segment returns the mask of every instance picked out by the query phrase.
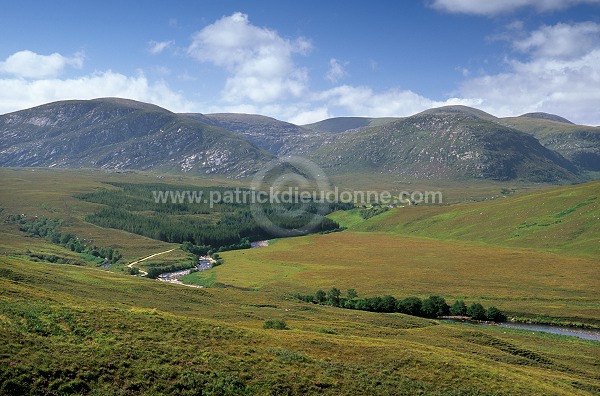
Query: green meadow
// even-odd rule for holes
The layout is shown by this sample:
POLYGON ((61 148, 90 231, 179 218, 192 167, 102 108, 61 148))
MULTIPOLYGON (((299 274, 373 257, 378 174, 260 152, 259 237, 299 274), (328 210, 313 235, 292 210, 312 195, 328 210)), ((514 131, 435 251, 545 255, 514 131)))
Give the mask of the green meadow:
POLYGON ((142 262, 142 267, 170 265, 194 259, 177 245, 87 223, 84 218, 102 206, 77 199, 75 195, 114 187, 106 182, 159 183, 206 186, 244 186, 239 182, 178 177, 138 172, 116 173, 82 170, 1 169, 0 174, 4 184, 0 197, 1 215, 22 214, 63 219, 64 230, 122 252, 125 258, 109 269, 100 268, 70 250, 21 232, 15 224, 0 223, 0 394, 91 394, 98 395, 177 394, 228 395, 249 394, 508 395, 515 394, 598 395, 599 343, 578 338, 489 326, 466 325, 397 314, 373 313, 305 303, 290 297, 295 293, 313 293, 318 289, 355 289, 361 297, 390 294, 396 297, 440 295, 451 303, 456 299, 496 306, 511 316, 541 318, 600 325, 600 304, 598 258, 600 241, 599 182, 563 187, 536 186, 502 197, 501 190, 512 186, 488 183, 463 190, 454 185, 455 205, 395 208, 364 221, 355 210, 331 213, 330 218, 349 228, 343 232, 274 240, 269 247, 223 252, 224 265, 189 275, 184 282, 204 286, 196 289, 126 274, 126 264, 176 247, 174 251, 142 262), (39 252, 76 260, 78 265, 53 263, 31 257, 39 252), (265 321, 284 321, 288 330, 264 329, 265 321))

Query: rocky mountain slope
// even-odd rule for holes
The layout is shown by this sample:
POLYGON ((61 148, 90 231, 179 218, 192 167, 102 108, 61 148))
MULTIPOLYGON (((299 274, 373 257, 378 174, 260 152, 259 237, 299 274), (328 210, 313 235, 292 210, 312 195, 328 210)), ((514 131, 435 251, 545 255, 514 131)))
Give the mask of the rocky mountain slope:
POLYGON ((538 139, 544 146, 559 153, 572 162, 581 169, 585 171, 600 171, 600 127, 596 127, 576 125, 561 117, 549 114, 541 113, 533 113, 537 115, 533 118, 530 113, 517 117, 511 117, 499 119, 498 123, 514 128, 532 135, 538 139))
POLYGON ((362 171, 369 172, 391 173, 417 179, 468 178, 502 180, 524 180, 536 182, 578 181, 577 169, 562 156, 544 147, 532 136, 464 112, 439 109, 435 111, 428 111, 381 126, 338 135, 333 142, 322 147, 314 153, 313 158, 332 172, 362 171))
POLYGON ((185 115, 194 119, 240 134, 258 147, 278 156, 291 154, 298 155, 306 155, 328 141, 329 136, 319 132, 269 117, 251 114, 228 113, 204 114, 193 113, 185 115))
MULTIPOLYGON (((429 109, 421 114, 465 114, 524 132, 535 136, 543 146, 557 152, 572 162, 582 171, 600 171, 600 127, 577 125, 566 119, 557 115, 539 112, 524 114, 518 117, 499 118, 480 110, 465 106, 455 105, 429 109)), ((341 133, 351 132, 361 129, 384 125, 394 121, 401 120, 401 118, 375 118, 353 117, 337 117, 306 125, 304 127, 322 131, 341 133)))
POLYGON ((323 132, 338 133, 369 127, 383 125, 400 119, 402 118, 397 117, 367 118, 368 117, 336 117, 305 125, 304 127, 313 130, 323 132))
POLYGON ((250 176, 273 158, 289 154, 310 157, 332 174, 360 172, 396 174, 403 177, 514 180, 518 179, 536 182, 578 182, 580 170, 600 170, 600 128, 573 125, 557 116, 536 113, 510 118, 498 118, 480 110, 462 106, 449 106, 428 110, 408 118, 377 118, 345 117, 330 119, 306 126, 299 126, 260 115, 238 114, 177 114, 154 105, 117 98, 105 98, 92 100, 61 101, 0 116, 0 166, 81 167, 112 169, 135 169, 237 177, 250 176))
POLYGON ((68 167, 73 168, 83 167, 113 169, 134 169, 190 172, 197 174, 215 174, 239 177, 251 174, 272 157, 269 153, 259 149, 237 134, 171 112, 158 106, 122 99, 104 98, 95 100, 61 101, 0 116, 0 166, 68 167))

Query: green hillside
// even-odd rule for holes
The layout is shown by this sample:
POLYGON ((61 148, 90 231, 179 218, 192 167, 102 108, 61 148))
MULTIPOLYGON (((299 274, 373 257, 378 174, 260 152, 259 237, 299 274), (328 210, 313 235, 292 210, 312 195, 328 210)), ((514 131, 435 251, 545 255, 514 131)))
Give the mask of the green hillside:
MULTIPOLYGON (((519 247, 596 257, 600 257, 600 181, 590 183, 483 202, 440 207, 407 207, 389 211, 377 217, 353 226, 352 229, 358 231, 390 232, 395 234, 428 237, 432 238, 476 241, 490 244, 519 247)), ((338 217, 343 224, 344 214, 338 217)))
MULTIPOLYGON (((442 207, 411 207, 394 209, 365 221, 358 218, 354 210, 330 215, 351 228, 342 232, 276 240, 270 247, 223 252, 223 265, 191 275, 192 281, 209 286, 201 289, 165 283, 127 274, 126 263, 172 249, 176 250, 147 261, 145 265, 166 265, 191 259, 178 245, 87 223, 84 218, 102 206, 75 197, 118 188, 119 183, 238 187, 238 182, 139 172, 111 172, 46 169, 0 169, 5 188, 0 195, 0 377, 0 395, 137 394, 232 395, 246 394, 483 395, 588 395, 597 394, 598 341, 490 326, 465 325, 392 313, 376 313, 304 303, 291 296, 296 293, 313 293, 318 289, 355 289, 361 297, 389 294, 396 297, 440 295, 451 304, 458 299, 497 307, 512 316, 598 325, 600 306, 596 249, 586 242, 598 236, 592 216, 598 217, 597 183, 541 191, 504 199, 442 207), (64 230, 123 253, 122 262, 107 269, 88 261, 68 248, 28 234, 6 220, 9 215, 22 213, 64 220, 64 230), (498 217, 507 229, 515 217, 539 224, 525 228, 533 233, 526 248, 514 247, 491 234, 478 234, 466 225, 474 211, 498 217), (565 227, 570 230, 584 222, 589 226, 563 246, 552 250, 544 244, 536 227, 565 227), (462 226, 472 234, 446 235, 450 228, 443 221, 458 221, 464 215, 462 226), (273 321, 283 321, 286 331, 263 327, 273 321), (547 216, 563 221, 553 226, 540 225, 547 216), (397 227, 401 222, 414 231, 409 237, 397 227), (534 205, 532 196, 545 200, 534 205), (457 213, 444 220, 443 213, 457 213), (546 204, 552 210, 538 210, 546 204)), ((476 195, 499 188, 486 185, 484 190, 475 188, 476 195)))
POLYGON ((306 128, 311 129, 316 131, 332 133, 339 133, 362 128, 384 125, 388 123, 402 119, 401 117, 381 117, 377 118, 359 117, 336 117, 309 124, 303 126, 306 128))
POLYGON ((288 299, 278 293, 260 293, 221 289, 200 290, 96 270, 44 263, 36 263, 5 257, 0 259, 0 394, 189 394, 237 395, 242 394, 440 394, 528 394, 587 395, 599 391, 595 380, 597 343, 549 335, 540 335, 489 327, 474 328, 394 314, 379 314, 308 305, 288 299), (285 320, 290 330, 266 330, 261 327, 267 318, 285 320))
POLYGON ((560 117, 540 118, 533 118, 525 116, 498 119, 499 123, 533 135, 546 147, 557 152, 584 170, 592 171, 596 171, 600 170, 600 127, 576 125, 560 121, 560 117))
POLYGON ((335 139, 315 151, 312 158, 331 174, 369 172, 377 174, 390 174, 405 178, 420 180, 434 179, 441 180, 460 180, 477 179, 500 180, 519 180, 531 182, 561 182, 578 180, 575 167, 559 155, 545 148, 535 139, 529 135, 468 113, 442 108, 432 112, 425 112, 381 126, 362 129, 355 132, 336 135, 335 139))

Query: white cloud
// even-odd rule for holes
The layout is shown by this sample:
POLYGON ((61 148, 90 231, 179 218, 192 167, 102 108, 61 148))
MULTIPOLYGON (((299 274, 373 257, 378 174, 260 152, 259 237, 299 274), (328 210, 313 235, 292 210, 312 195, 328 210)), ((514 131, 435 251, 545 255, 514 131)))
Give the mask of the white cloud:
POLYGON ((152 54, 159 54, 169 47, 174 44, 174 41, 170 40, 171 41, 151 41, 148 43, 149 47, 148 51, 152 54))
POLYGON ((345 70, 343 65, 335 58, 330 58, 330 66, 325 76, 328 80, 335 83, 349 74, 345 70))
POLYGON ((527 37, 520 40, 516 40, 513 44, 514 48, 522 52, 531 53, 536 57, 553 57, 566 58, 584 55, 600 43, 600 24, 589 22, 585 22, 572 25, 563 23, 559 23, 553 26, 543 26, 538 30, 533 32, 527 37))
POLYGON ((288 96, 299 97, 305 92, 308 78, 306 71, 295 66, 292 58, 294 54, 305 54, 312 46, 306 39, 300 38, 292 41, 281 37, 273 30, 252 25, 249 21, 247 15, 238 12, 220 19, 193 35, 192 42, 188 49, 188 54, 202 62, 207 62, 226 68, 229 74, 223 93, 223 100, 233 103, 248 99, 260 103, 271 102, 288 96))
POLYGON ((57 77, 68 66, 78 68, 82 67, 84 59, 83 53, 77 53, 71 57, 66 57, 58 53, 53 53, 49 55, 41 55, 28 50, 22 50, 11 55, 4 61, 0 61, 0 73, 9 74, 19 77, 26 78, 48 78, 57 77))
POLYGON ((91 99, 101 97, 120 97, 152 103, 177 112, 188 112, 197 111, 197 106, 169 88, 164 82, 150 83, 143 74, 133 77, 110 71, 100 73, 69 79, 49 79, 27 80, 19 78, 0 79, 0 114, 23 109, 59 100, 72 99, 91 99))
POLYGON ((300 110, 294 115, 288 118, 288 122, 298 125, 303 125, 327 119, 332 117, 327 106, 323 106, 314 109, 306 110, 300 110))
POLYGON ((551 11, 564 9, 579 4, 600 4, 600 0, 434 0, 430 3, 433 8, 447 12, 492 16, 511 12, 524 7, 532 7, 539 11, 551 11))
POLYGON ((408 116, 419 112, 429 108, 455 104, 460 104, 472 106, 479 104, 479 100, 452 98, 445 101, 435 101, 415 93, 409 90, 404 90, 394 89, 383 92, 376 92, 368 87, 359 87, 344 85, 317 94, 317 98, 324 101, 331 108, 338 108, 349 115, 375 117, 400 116, 408 116))
POLYGON ((513 47, 529 56, 526 60, 508 59, 509 71, 499 74, 480 77, 465 81, 460 88, 460 92, 463 97, 480 99, 481 104, 480 108, 498 116, 506 116, 538 111, 553 113, 564 116, 577 123, 600 125, 600 113, 598 105, 600 101, 600 24, 587 23, 569 25, 562 23, 552 26, 544 26, 523 38, 514 40, 513 47))

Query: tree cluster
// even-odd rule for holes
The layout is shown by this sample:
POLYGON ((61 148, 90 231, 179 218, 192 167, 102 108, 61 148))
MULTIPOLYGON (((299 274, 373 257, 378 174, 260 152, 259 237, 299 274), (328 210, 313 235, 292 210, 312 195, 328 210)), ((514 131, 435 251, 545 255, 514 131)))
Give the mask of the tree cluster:
POLYGON ((357 292, 353 289, 349 289, 344 297, 338 288, 333 287, 327 292, 319 290, 314 294, 304 295, 295 293, 294 297, 303 301, 318 304, 365 311, 389 313, 398 313, 429 318, 452 315, 457 316, 467 316, 474 320, 487 320, 497 322, 505 321, 506 317, 500 310, 493 306, 486 309, 479 303, 474 303, 468 306, 461 300, 456 301, 452 306, 448 305, 442 296, 431 296, 423 300, 417 297, 408 297, 400 300, 390 295, 378 297, 359 298, 357 292))
POLYGON ((359 214, 362 218, 366 220, 372 217, 376 216, 385 212, 391 209, 387 206, 383 206, 376 203, 374 203, 371 207, 367 208, 366 207, 359 210, 359 214))
POLYGON ((222 246, 216 249, 209 245, 195 245, 188 241, 182 242, 181 249, 197 256, 212 256, 216 253, 230 250, 234 250, 247 249, 251 247, 251 241, 247 238, 242 238, 239 243, 235 243, 230 245, 222 246))
POLYGON ((62 225, 63 221, 60 219, 52 219, 44 217, 39 217, 29 218, 23 215, 12 215, 7 218, 8 222, 13 222, 19 224, 19 229, 27 234, 44 238, 53 243, 67 248, 76 253, 81 253, 84 257, 88 255, 99 264, 109 262, 113 264, 117 262, 122 258, 122 254, 117 250, 110 247, 98 247, 93 244, 86 245, 81 239, 70 233, 61 232, 59 229, 62 225))
MULTIPOLYGON (((201 188, 194 186, 176 186, 164 184, 143 184, 111 183, 119 189, 104 190, 77 195, 80 199, 105 205, 105 207, 86 217, 86 221, 102 227, 119 229, 170 243, 180 243, 189 242, 203 250, 221 251, 244 248, 252 241, 270 239, 274 236, 256 222, 249 203, 224 202, 208 203, 204 200, 188 202, 184 199, 175 203, 168 201, 158 203, 153 194, 157 191, 163 192, 188 189, 209 198, 211 191, 225 193, 225 188, 201 188)), ((318 219, 318 225, 310 232, 328 232, 341 229, 338 223, 322 215, 338 209, 350 209, 350 205, 312 202, 308 204, 286 204, 276 205, 264 204, 261 209, 267 219, 280 228, 291 230, 301 230, 304 225, 309 223, 315 215, 318 219)))

